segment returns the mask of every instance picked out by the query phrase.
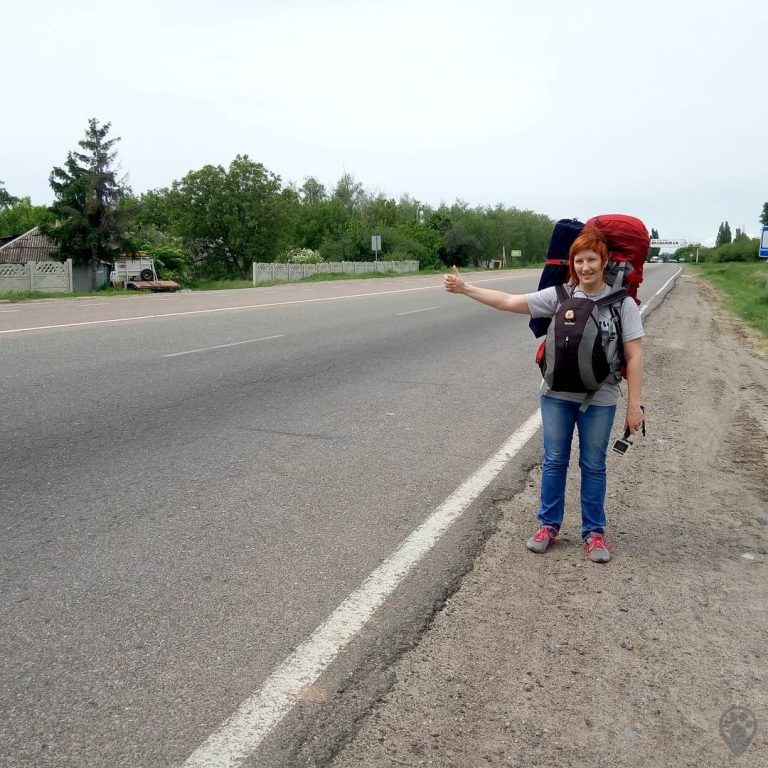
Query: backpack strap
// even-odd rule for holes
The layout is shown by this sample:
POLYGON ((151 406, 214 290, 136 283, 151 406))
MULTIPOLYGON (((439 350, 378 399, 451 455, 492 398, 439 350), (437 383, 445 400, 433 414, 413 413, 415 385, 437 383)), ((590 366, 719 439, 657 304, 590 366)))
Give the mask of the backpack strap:
POLYGON ((596 302, 600 306, 608 305, 612 317, 615 321, 617 327, 619 350, 620 348, 620 355, 623 360, 623 344, 621 322, 621 307, 625 299, 631 297, 626 289, 621 288, 610 292, 610 293, 596 302))
POLYGON ((611 364, 611 369, 615 372, 622 372, 626 365, 625 360, 624 352, 623 335, 621 319, 621 303, 616 304, 611 304, 609 308, 616 328, 617 338, 617 343, 618 359, 611 364))
POLYGON ((558 304, 560 304, 567 300, 573 294, 569 294, 567 289, 564 284, 559 284, 555 286, 558 299, 558 304))
MULTIPOLYGON (((619 351, 619 360, 613 363, 611 367, 613 372, 621 370, 623 357, 623 348, 621 324, 620 307, 624 300, 630 296, 629 292, 624 288, 618 287, 614 283, 614 288, 605 296, 595 301, 596 307, 608 306, 610 310, 611 315, 615 320, 617 328, 619 351)), ((589 407, 596 393, 597 392, 589 392, 579 408, 580 412, 585 412, 589 407)), ((621 280, 617 279, 618 285, 621 286, 621 280)))
POLYGON ((590 405, 596 393, 594 392, 589 392, 586 396, 579 409, 580 412, 586 412, 590 405))
POLYGON ((614 287, 609 293, 595 301, 595 304, 599 307, 610 305, 618 304, 630 295, 626 288, 618 288, 614 287))
POLYGON ((627 263, 626 261, 621 261, 616 263, 620 264, 619 265, 617 271, 613 286, 619 290, 622 286, 627 263))

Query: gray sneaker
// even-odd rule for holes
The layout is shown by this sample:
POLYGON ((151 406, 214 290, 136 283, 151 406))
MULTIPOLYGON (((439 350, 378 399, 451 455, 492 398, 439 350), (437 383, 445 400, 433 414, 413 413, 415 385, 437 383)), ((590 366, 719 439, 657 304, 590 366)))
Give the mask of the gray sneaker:
POLYGON ((539 529, 526 543, 527 548, 533 552, 541 554, 545 553, 550 545, 556 541, 559 531, 552 526, 543 525, 539 529))
POLYGON ((604 535, 597 533, 589 535, 583 544, 588 557, 592 562, 601 563, 606 563, 610 561, 611 557, 604 535))

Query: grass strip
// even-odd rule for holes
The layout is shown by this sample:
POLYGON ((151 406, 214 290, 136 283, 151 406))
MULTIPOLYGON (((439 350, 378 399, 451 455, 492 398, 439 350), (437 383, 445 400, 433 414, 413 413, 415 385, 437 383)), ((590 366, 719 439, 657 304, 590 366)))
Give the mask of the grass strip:
POLYGON ((743 320, 768 338, 768 259, 760 262, 736 262, 689 265, 698 274, 724 294, 722 305, 725 309, 743 320))
POLYGON ((46 291, 22 291, 0 292, 0 301, 13 302, 29 301, 43 299, 49 299, 96 298, 110 296, 114 296, 137 295, 139 293, 134 291, 129 292, 124 289, 119 289, 118 288, 103 288, 92 291, 80 292, 46 291))
MULTIPOLYGON (((450 270, 446 267, 442 269, 426 269, 408 273, 390 272, 369 272, 356 274, 336 273, 314 275, 298 280, 264 281, 254 286, 251 279, 246 280, 234 279, 190 279, 182 281, 182 289, 194 291, 212 291, 267 287, 295 283, 317 282, 418 276, 441 275, 450 270)), ((0 301, 18 302, 50 298, 97 298, 101 296, 125 296, 148 295, 142 291, 128 291, 124 289, 107 287, 90 292, 67 293, 61 292, 0 292, 0 301)), ((542 268, 542 264, 525 264, 505 269, 500 272, 521 268, 535 269, 542 268)), ((486 270, 474 267, 465 267, 465 271, 478 271, 499 272, 499 270, 486 270)))

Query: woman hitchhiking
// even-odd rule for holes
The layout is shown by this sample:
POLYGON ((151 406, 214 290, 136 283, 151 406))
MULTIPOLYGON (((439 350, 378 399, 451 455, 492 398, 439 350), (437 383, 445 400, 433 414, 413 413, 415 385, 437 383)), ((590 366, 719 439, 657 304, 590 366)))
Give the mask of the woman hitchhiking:
MULTIPOLYGON (((589 560, 600 563, 609 562, 610 556, 605 537, 606 454, 618 400, 619 384, 606 382, 592 396, 585 392, 552 391, 543 380, 540 402, 543 426, 544 455, 538 530, 527 542, 528 550, 543 554, 558 537, 564 514, 565 490, 574 427, 578 427, 581 482, 582 537, 589 560), (588 407, 584 408, 584 401, 589 397, 588 407)), ((608 260, 608 249, 604 236, 596 228, 587 228, 577 237, 570 249, 567 292, 575 298, 588 298, 594 301, 606 296, 611 290, 604 280, 604 270, 608 260)), ((635 301, 628 297, 620 303, 620 323, 628 391, 624 428, 632 434, 640 429, 644 418, 640 403, 643 379, 642 324, 635 301)), ((554 318, 559 302, 555 286, 521 296, 475 286, 466 282, 454 265, 453 272, 444 277, 445 289, 451 293, 462 294, 496 309, 542 317, 554 318)), ((610 305, 598 308, 598 318, 604 345, 616 327, 610 305)))

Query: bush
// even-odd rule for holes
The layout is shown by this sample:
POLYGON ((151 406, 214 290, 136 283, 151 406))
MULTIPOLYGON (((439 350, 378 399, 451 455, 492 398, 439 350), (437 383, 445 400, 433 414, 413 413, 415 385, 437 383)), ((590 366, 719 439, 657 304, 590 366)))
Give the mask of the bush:
MULTIPOLYGON (((390 261, 418 261, 421 269, 437 269, 443 266, 437 255, 437 246, 429 240, 430 232, 425 239, 429 241, 429 245, 418 238, 415 228, 400 227, 398 228, 387 228, 382 231, 382 240, 384 248, 383 260, 390 261)), ((434 241, 438 243, 441 239, 439 235, 431 233, 434 237, 434 241)))
POLYGON ((308 248, 292 248, 279 255, 275 261, 278 263, 301 264, 316 264, 325 261, 319 252, 308 248))
POLYGON ((716 263, 737 262, 751 262, 758 261, 759 257, 759 238, 753 238, 743 237, 726 244, 713 248, 701 248, 699 259, 702 262, 716 263))
POLYGON ((373 261, 373 254, 364 251, 357 239, 345 236, 340 239, 326 240, 322 242, 319 248, 319 252, 323 260, 327 262, 358 261, 373 261))
POLYGON ((170 238, 160 242, 151 244, 141 250, 154 260, 155 266, 159 279, 176 281, 182 283, 188 278, 193 262, 191 255, 178 242, 170 238))
POLYGON ((419 256, 418 260, 421 270, 443 270, 445 266, 436 253, 427 252, 423 256, 419 256))
POLYGON ((345 260, 343 246, 338 241, 332 240, 324 240, 319 247, 319 253, 324 262, 339 262, 345 260))
POLYGON ((720 262, 735 262, 756 261, 759 257, 759 239, 741 238, 730 243, 722 245, 715 249, 715 261, 720 262))
POLYGON ((391 262, 412 261, 416 260, 413 254, 398 248, 382 255, 380 261, 391 262))

